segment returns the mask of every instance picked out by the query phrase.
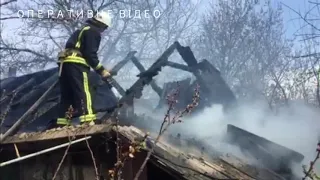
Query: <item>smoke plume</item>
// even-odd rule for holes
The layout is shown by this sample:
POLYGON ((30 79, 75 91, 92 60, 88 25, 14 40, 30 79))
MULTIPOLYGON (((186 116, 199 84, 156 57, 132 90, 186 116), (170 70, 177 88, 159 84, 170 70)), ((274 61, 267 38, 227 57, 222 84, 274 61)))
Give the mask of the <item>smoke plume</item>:
MULTIPOLYGON (((300 164, 294 165, 293 170, 296 175, 302 176, 302 164, 308 165, 310 161, 314 159, 316 152, 317 142, 319 141, 320 125, 320 121, 319 120, 320 114, 318 109, 314 109, 302 103, 291 103, 290 107, 282 108, 276 113, 270 111, 267 105, 261 102, 252 102, 248 103, 242 103, 233 111, 227 114, 225 114, 221 105, 213 105, 205 109, 201 112, 190 118, 184 118, 182 123, 178 124, 173 124, 170 128, 167 133, 172 135, 181 134, 181 138, 192 138, 203 141, 214 149, 224 153, 230 153, 249 162, 254 163, 253 159, 247 154, 243 154, 240 149, 235 146, 223 143, 223 140, 226 136, 227 124, 231 124, 274 142, 296 151, 304 155, 304 161, 300 164)), ((157 123, 160 123, 161 116, 160 114, 156 115, 153 112, 153 117, 157 117, 159 122, 152 123, 152 129, 157 130, 157 123)), ((188 147, 184 148, 187 152, 188 147)))

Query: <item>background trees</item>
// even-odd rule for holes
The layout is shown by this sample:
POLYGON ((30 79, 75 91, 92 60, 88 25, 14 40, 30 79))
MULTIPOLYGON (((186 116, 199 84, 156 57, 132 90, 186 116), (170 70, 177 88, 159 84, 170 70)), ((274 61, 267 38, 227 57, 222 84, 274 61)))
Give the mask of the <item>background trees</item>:
POLYGON ((249 95, 255 99, 264 95, 269 83, 277 76, 277 72, 282 71, 280 66, 284 65, 286 60, 285 55, 290 53, 290 44, 285 40, 281 15, 282 11, 280 7, 276 9, 272 7, 269 2, 261 3, 257 1, 243 1, 239 0, 233 1, 218 0, 218 4, 211 4, 210 12, 204 17, 201 23, 202 31, 199 38, 201 46, 201 54, 203 55, 219 68, 225 78, 234 89, 237 94, 245 97, 249 95))
MULTIPOLYGON (((1 40, 0 50, 2 76, 6 73, 8 66, 18 68, 21 73, 33 71, 55 66, 55 57, 64 44, 68 36, 77 28, 83 25, 85 18, 55 18, 59 10, 67 17, 69 9, 80 9, 84 12, 105 9, 111 10, 115 18, 113 27, 105 33, 100 50, 100 57, 105 65, 111 67, 131 50, 137 50, 137 56, 144 66, 148 67, 170 44, 177 40, 186 45, 190 45, 199 60, 205 58, 218 68, 228 83, 239 98, 248 99, 265 99, 271 109, 279 105, 288 105, 290 101, 299 99, 311 104, 320 106, 319 83, 319 2, 309 2, 311 9, 304 14, 284 4, 275 5, 267 0, 251 0, 247 1, 239 0, 218 0, 211 3, 206 1, 184 0, 179 1, 171 0, 147 0, 140 1, 128 0, 124 1, 116 0, 99 0, 95 1, 71 0, 38 0, 28 1, 22 0, 18 1, 8 1, 1 4, 1 40), (283 16, 283 11, 290 11, 295 12, 301 24, 301 28, 294 35, 295 39, 289 39, 284 27, 283 16), (148 10, 150 13, 158 9, 162 15, 158 18, 151 17, 147 18, 120 18, 119 11, 124 10, 148 10), (17 18, 18 10, 40 10, 54 10, 53 15, 48 18, 17 18), (18 23, 16 31, 9 31, 13 23, 18 23)), ((128 64, 117 77, 121 84, 128 87, 139 71, 128 64)), ((156 80, 160 83, 184 77, 188 74, 175 71, 164 68, 165 73, 158 76, 156 80)), ((179 61, 179 57, 174 57, 172 61, 179 61)), ((46 13, 43 17, 49 17, 46 13)))

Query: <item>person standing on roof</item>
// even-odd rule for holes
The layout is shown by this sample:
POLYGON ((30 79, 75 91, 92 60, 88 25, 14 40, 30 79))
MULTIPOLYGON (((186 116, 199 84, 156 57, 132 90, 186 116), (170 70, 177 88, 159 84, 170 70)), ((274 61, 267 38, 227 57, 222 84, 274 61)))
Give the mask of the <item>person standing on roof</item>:
POLYGON ((92 97, 90 92, 89 79, 88 75, 90 71, 90 67, 93 69, 104 78, 110 77, 110 74, 99 61, 97 53, 100 45, 101 37, 101 33, 111 26, 111 18, 109 13, 101 11, 97 13, 94 17, 87 20, 86 25, 72 34, 66 43, 65 50, 59 53, 59 78, 61 94, 59 112, 59 116, 56 122, 58 126, 63 126, 73 124, 91 123, 95 121, 96 117, 92 105, 92 97))

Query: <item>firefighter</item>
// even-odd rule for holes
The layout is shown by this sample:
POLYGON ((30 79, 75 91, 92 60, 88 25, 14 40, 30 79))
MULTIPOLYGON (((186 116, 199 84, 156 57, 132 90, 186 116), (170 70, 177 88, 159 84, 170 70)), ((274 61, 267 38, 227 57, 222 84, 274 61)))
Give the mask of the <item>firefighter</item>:
POLYGON ((104 78, 108 78, 110 74, 107 69, 105 69, 98 59, 97 52, 99 48, 101 39, 101 33, 111 26, 111 16, 106 12, 101 11, 97 13, 94 17, 87 20, 84 27, 74 32, 67 41, 65 48, 58 56, 60 90, 61 94, 59 112, 59 116, 56 122, 58 126, 63 126, 73 124, 94 123, 96 116, 92 104, 92 96, 90 92, 89 77, 90 67, 104 78))

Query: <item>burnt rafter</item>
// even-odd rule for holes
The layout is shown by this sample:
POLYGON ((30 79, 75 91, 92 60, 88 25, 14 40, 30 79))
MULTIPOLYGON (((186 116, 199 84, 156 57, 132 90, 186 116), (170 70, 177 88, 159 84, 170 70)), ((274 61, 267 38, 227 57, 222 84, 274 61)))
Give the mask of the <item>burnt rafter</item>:
MULTIPOLYGON (((104 79, 105 82, 112 85, 122 96, 120 103, 132 104, 134 98, 141 98, 144 86, 145 86, 150 84, 154 91, 162 98, 164 90, 159 87, 153 79, 154 76, 158 75, 158 74, 164 66, 167 66, 193 73, 197 79, 200 85, 205 91, 210 92, 210 82, 209 84, 205 82, 201 73, 207 71, 217 71, 209 62, 205 60, 199 63, 197 61, 189 46, 185 47, 176 41, 146 70, 135 56, 136 51, 132 51, 127 54, 125 58, 114 66, 110 72, 112 76, 108 79, 104 79), (117 75, 120 69, 129 62, 130 61, 137 67, 141 74, 136 75, 140 78, 128 89, 125 91, 113 77, 117 75), (169 56, 171 56, 176 49, 180 55, 186 63, 187 65, 180 64, 168 61, 169 56)), ((25 103, 30 99, 34 99, 36 95, 36 97, 40 97, 44 90, 58 78, 58 73, 54 73, 40 84, 35 87, 27 94, 18 101, 11 105, 14 106, 25 103)), ((210 72, 211 75, 216 75, 216 73, 210 72)))
POLYGON ((0 100, 0 104, 2 104, 7 103, 10 98, 13 98, 14 95, 24 90, 24 89, 29 87, 33 85, 35 81, 35 80, 36 79, 32 78, 30 79, 25 83, 24 83, 19 86, 14 90, 7 94, 3 97, 0 100))
MULTIPOLYGON (((176 41, 155 61, 153 65, 146 70, 134 55, 131 60, 135 66, 139 69, 140 73, 138 76, 140 78, 126 91, 126 95, 120 101, 128 101, 132 102, 133 98, 140 98, 142 94, 143 86, 150 84, 154 91, 161 97, 163 94, 163 90, 154 82, 153 77, 157 75, 161 70, 165 66, 171 67, 192 73, 196 78, 203 91, 205 91, 209 96, 212 92, 215 82, 212 82, 215 80, 208 80, 207 76, 220 76, 220 72, 206 60, 202 60, 199 64, 189 46, 183 47, 180 43, 176 41), (185 65, 169 61, 168 59, 170 55, 174 52, 175 49, 186 63, 188 65, 185 65), (203 75, 204 72, 207 75, 203 75)), ((229 92, 230 96, 234 99, 233 93, 229 92)), ((216 82, 216 83, 221 84, 220 82, 216 82)))
MULTIPOLYGON (((164 95, 164 90, 159 87, 156 83, 153 78, 160 72, 162 68, 166 66, 178 69, 192 73, 196 78, 203 91, 207 94, 209 99, 215 99, 217 95, 213 89, 220 85, 227 86, 225 82, 221 82, 218 80, 212 80, 214 76, 220 76, 220 72, 206 60, 202 60, 199 64, 189 46, 184 47, 180 43, 176 41, 146 70, 140 62, 139 62, 138 58, 134 56, 134 53, 130 55, 130 52, 125 59, 123 64, 119 66, 118 70, 126 63, 130 60, 137 68, 141 72, 136 76, 140 78, 128 89, 126 91, 122 90, 120 92, 121 87, 113 78, 111 82, 114 87, 118 90, 122 96, 119 102, 120 104, 124 104, 133 105, 133 99, 135 98, 139 99, 142 95, 143 88, 147 85, 151 85, 152 89, 158 94, 160 98, 164 95), (169 61, 168 59, 176 49, 178 53, 187 64, 185 65, 169 61)), ((226 93, 228 93, 231 99, 236 99, 231 91, 226 93)), ((116 75, 116 73, 111 73, 112 75, 116 75)))
MULTIPOLYGON (((121 68, 129 62, 132 58, 136 52, 137 51, 133 51, 129 52, 125 58, 114 66, 110 72, 112 76, 118 75, 117 74, 121 68)), ((117 83, 118 82, 114 80, 113 77, 109 77, 108 79, 108 83, 110 83, 123 97, 125 94, 125 90, 117 83)))
MULTIPOLYGON (((129 98, 132 102, 133 97, 140 98, 142 91, 144 86, 150 84, 154 91, 160 96, 163 94, 162 89, 157 85, 153 79, 153 77, 157 75, 161 71, 162 67, 167 66, 186 71, 193 73, 196 77, 203 88, 210 91, 210 87, 207 87, 207 84, 203 80, 200 74, 200 70, 202 66, 199 65, 204 62, 198 63, 189 46, 185 47, 180 45, 180 43, 176 41, 156 60, 153 65, 146 70, 136 57, 132 56, 131 60, 133 64, 137 67, 140 72, 138 76, 139 78, 126 92, 126 97, 121 98, 124 101, 129 98), (168 61, 169 56, 175 51, 176 49, 183 59, 188 65, 184 65, 168 61)), ((205 61, 208 63, 210 62, 205 61)))
POLYGON ((193 71, 191 70, 193 69, 185 65, 169 61, 167 63, 167 66, 178 69, 190 72, 192 73, 193 71))
POLYGON ((43 93, 45 89, 46 89, 58 79, 58 73, 55 73, 52 75, 46 80, 40 84, 32 88, 32 90, 30 92, 26 94, 18 101, 13 104, 12 103, 12 107, 19 106, 20 104, 24 104, 28 103, 30 99, 34 99, 36 97, 40 97, 43 93))
MULTIPOLYGON (((129 105, 133 105, 133 99, 141 97, 144 86, 150 84, 153 89, 162 99, 165 95, 166 89, 162 89, 157 85, 153 79, 154 76, 158 75, 162 68, 166 66, 189 72, 193 74, 196 78, 195 84, 200 84, 201 90, 204 94, 205 99, 203 99, 203 102, 208 105, 215 103, 221 104, 227 109, 233 106, 236 102, 236 97, 221 76, 220 72, 207 60, 203 59, 202 61, 198 62, 195 57, 190 47, 186 46, 182 46, 179 42, 176 41, 163 53, 161 57, 157 59, 151 67, 146 70, 134 55, 131 60, 139 70, 140 74, 138 75, 139 79, 126 91, 126 95, 121 99, 121 104, 125 103, 129 105), (175 49, 186 63, 186 65, 173 62, 168 60, 169 56, 174 52, 175 49)), ((191 92, 185 91, 185 95, 189 96, 191 92)), ((191 86, 195 86, 194 82, 191 86)), ((188 84, 186 87, 190 87, 188 84)))
POLYGON ((120 99, 120 103, 125 103, 128 101, 132 101, 134 97, 135 98, 139 98, 141 97, 144 86, 150 84, 154 76, 158 75, 158 74, 161 70, 162 67, 166 66, 166 62, 167 62, 169 57, 174 51, 176 47, 176 45, 174 42, 168 49, 145 71, 137 75, 140 78, 126 91, 126 95, 120 99))
MULTIPOLYGON (((143 66, 135 56, 133 56, 131 60, 132 60, 133 64, 137 67, 140 72, 144 72, 145 70, 145 68, 143 66)), ((153 79, 150 83, 151 86, 154 91, 155 91, 160 97, 162 93, 162 89, 156 84, 154 80, 153 79)))

